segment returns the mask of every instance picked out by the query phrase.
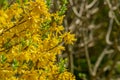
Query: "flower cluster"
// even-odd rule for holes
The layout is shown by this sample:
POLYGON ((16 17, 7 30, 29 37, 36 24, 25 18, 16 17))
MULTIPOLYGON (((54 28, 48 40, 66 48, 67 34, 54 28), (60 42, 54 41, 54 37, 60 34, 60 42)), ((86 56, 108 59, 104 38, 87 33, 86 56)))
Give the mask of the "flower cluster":
POLYGON ((34 1, 30 1, 26 3, 22 4, 15 3, 6 9, 1 9, 0 12, 0 80, 75 80, 75 77, 70 73, 65 70, 63 72, 59 72, 60 67, 59 66, 56 60, 56 55, 61 53, 61 51, 65 49, 64 48, 61 44, 63 43, 68 44, 72 44, 74 40, 75 42, 74 36, 73 34, 67 33, 64 31, 64 27, 62 25, 62 20, 64 16, 59 16, 57 12, 55 13, 49 13, 48 9, 44 0, 38 0, 34 1))

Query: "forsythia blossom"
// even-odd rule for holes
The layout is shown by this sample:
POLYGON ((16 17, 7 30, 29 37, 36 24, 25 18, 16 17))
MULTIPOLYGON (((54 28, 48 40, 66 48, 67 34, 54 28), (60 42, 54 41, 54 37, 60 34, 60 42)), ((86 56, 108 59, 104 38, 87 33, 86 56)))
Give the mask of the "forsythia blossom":
POLYGON ((62 22, 63 16, 59 16, 57 12, 55 13, 50 13, 48 9, 44 0, 40 0, 32 1, 32 0, 28 2, 21 5, 22 4, 15 3, 11 5, 6 9, 1 9, 0 12, 0 80, 75 80, 75 77, 70 73, 66 70, 63 72, 59 72, 60 67, 56 62, 56 55, 61 53, 61 51, 65 49, 64 48, 61 44, 63 42, 66 44, 72 44, 75 40, 74 35, 66 32, 64 32, 64 27, 62 26, 62 22))

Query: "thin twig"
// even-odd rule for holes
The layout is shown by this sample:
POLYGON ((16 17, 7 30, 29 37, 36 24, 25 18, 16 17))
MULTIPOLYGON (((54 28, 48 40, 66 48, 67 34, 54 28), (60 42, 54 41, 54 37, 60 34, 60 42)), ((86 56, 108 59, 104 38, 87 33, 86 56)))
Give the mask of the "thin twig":
POLYGON ((59 43, 53 47, 45 51, 48 52, 59 46, 63 45, 65 42, 63 42, 63 41, 59 43))
POLYGON ((93 75, 93 73, 92 70, 93 72, 91 62, 88 50, 88 47, 86 43, 86 37, 85 32, 83 32, 83 36, 85 47, 84 45, 85 50, 85 54, 87 62, 90 75, 93 75))
POLYGON ((108 48, 108 46, 106 47, 105 48, 97 60, 94 67, 93 73, 95 76, 98 69, 98 67, 99 67, 101 62, 106 54, 106 52, 108 48))
POLYGON ((15 27, 18 25, 22 24, 23 23, 27 21, 25 20, 21 22, 20 21, 24 18, 21 18, 18 23, 15 24, 11 27, 5 30, 4 29, 0 35, 1 36, 6 32, 15 27))
POLYGON ((120 27, 120 23, 116 16, 114 10, 113 12, 113 8, 109 0, 106 0, 107 3, 112 13, 114 19, 118 26, 119 25, 120 27))
POLYGON ((93 1, 85 7, 88 9, 89 9, 93 7, 96 3, 98 0, 93 0, 93 1))
POLYGON ((84 8, 85 6, 85 0, 83 0, 82 4, 79 11, 77 9, 75 6, 72 5, 74 5, 73 0, 69 0, 70 4, 72 7, 72 9, 74 13, 78 18, 83 19, 81 17, 83 13, 83 9, 86 9, 84 8))
POLYGON ((113 18, 110 19, 110 20, 108 29, 106 37, 106 42, 108 45, 112 45, 113 44, 111 40, 110 42, 110 35, 112 31, 113 22, 113 18))

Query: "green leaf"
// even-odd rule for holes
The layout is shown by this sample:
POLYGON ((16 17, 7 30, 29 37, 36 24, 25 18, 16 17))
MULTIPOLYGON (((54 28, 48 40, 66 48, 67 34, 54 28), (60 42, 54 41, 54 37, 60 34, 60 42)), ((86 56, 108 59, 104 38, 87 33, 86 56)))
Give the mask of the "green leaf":
POLYGON ((46 4, 48 7, 49 8, 50 8, 51 2, 51 0, 46 0, 46 4))
POLYGON ((25 47, 26 43, 25 39, 23 37, 21 40, 22 47, 25 47))
POLYGON ((16 0, 17 3, 20 4, 20 0, 16 0))
POLYGON ((19 63, 15 58, 12 63, 12 66, 14 70, 19 66, 19 63))
POLYGON ((62 4, 58 13, 59 13, 59 16, 63 15, 63 13, 64 15, 67 9, 68 0, 67 2, 67 0, 62 0, 62 4))
POLYGON ((24 3, 27 3, 28 1, 29 0, 24 0, 24 3))
POLYGON ((8 0, 0 0, 0 8, 6 9, 8 6, 8 0))
POLYGON ((62 73, 64 72, 66 68, 65 64, 67 61, 67 59, 62 59, 61 57, 59 64, 58 63, 59 68, 59 72, 62 73))
POLYGON ((80 73, 78 74, 81 79, 86 80, 86 74, 82 73, 80 73))
POLYGON ((1 60, 1 63, 3 63, 8 59, 3 55, 0 56, 1 60))
POLYGON ((9 49, 11 46, 10 39, 7 39, 7 42, 2 46, 6 49, 9 49))
POLYGON ((34 65, 33 61, 31 60, 29 60, 27 64, 28 64, 28 68, 31 70, 34 65))

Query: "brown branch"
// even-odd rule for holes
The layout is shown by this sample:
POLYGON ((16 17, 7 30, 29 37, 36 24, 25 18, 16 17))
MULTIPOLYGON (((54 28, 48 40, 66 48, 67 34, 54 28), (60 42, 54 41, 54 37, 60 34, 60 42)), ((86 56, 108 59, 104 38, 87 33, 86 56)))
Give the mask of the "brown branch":
POLYGON ((74 5, 73 0, 69 0, 69 2, 72 7, 72 9, 74 13, 78 18, 82 19, 82 15, 85 8, 85 0, 82 0, 82 2, 79 12, 75 6, 72 5, 74 5))
POLYGON ((106 36, 106 42, 108 45, 112 45, 113 44, 111 40, 110 42, 110 35, 112 31, 113 22, 113 18, 111 18, 109 22, 109 25, 108 30, 106 36))
POLYGON ((62 42, 59 43, 53 47, 45 51, 48 52, 59 46, 64 44, 63 40, 62 42))
POLYGON ((67 53, 68 52, 69 64, 69 66, 70 72, 74 73, 74 60, 73 62, 74 58, 73 60, 73 54, 71 53, 72 51, 72 46, 68 45, 67 47, 68 49, 67 53))
POLYGON ((93 0, 93 1, 85 7, 88 9, 89 9, 93 7, 96 3, 98 0, 93 0))
POLYGON ((107 3, 110 9, 112 16, 119 27, 120 25, 120 23, 116 16, 114 10, 113 12, 113 7, 111 3, 110 4, 110 0, 106 0, 107 3))
MULTIPOLYGON (((25 20, 21 22, 17 24, 17 23, 11 27, 3 31, 2 32, 0 35, 1 36, 6 32, 15 27, 18 25, 19 25, 27 21, 28 20, 25 20)), ((22 20, 20 18, 20 20, 18 22, 22 20)))
POLYGON ((114 50, 110 50, 108 51, 109 46, 106 46, 105 48, 98 58, 96 62, 94 67, 93 74, 95 74, 95 76, 101 63, 106 54, 110 54, 114 52, 114 50))
POLYGON ((119 53, 117 52, 114 58, 113 64, 111 66, 109 73, 106 78, 107 80, 111 80, 111 77, 116 64, 119 59, 119 53))
POLYGON ((83 38, 85 46, 84 45, 86 59, 87 61, 89 72, 91 76, 94 76, 92 68, 91 62, 88 50, 88 47, 86 43, 86 36, 84 31, 83 33, 83 38))

